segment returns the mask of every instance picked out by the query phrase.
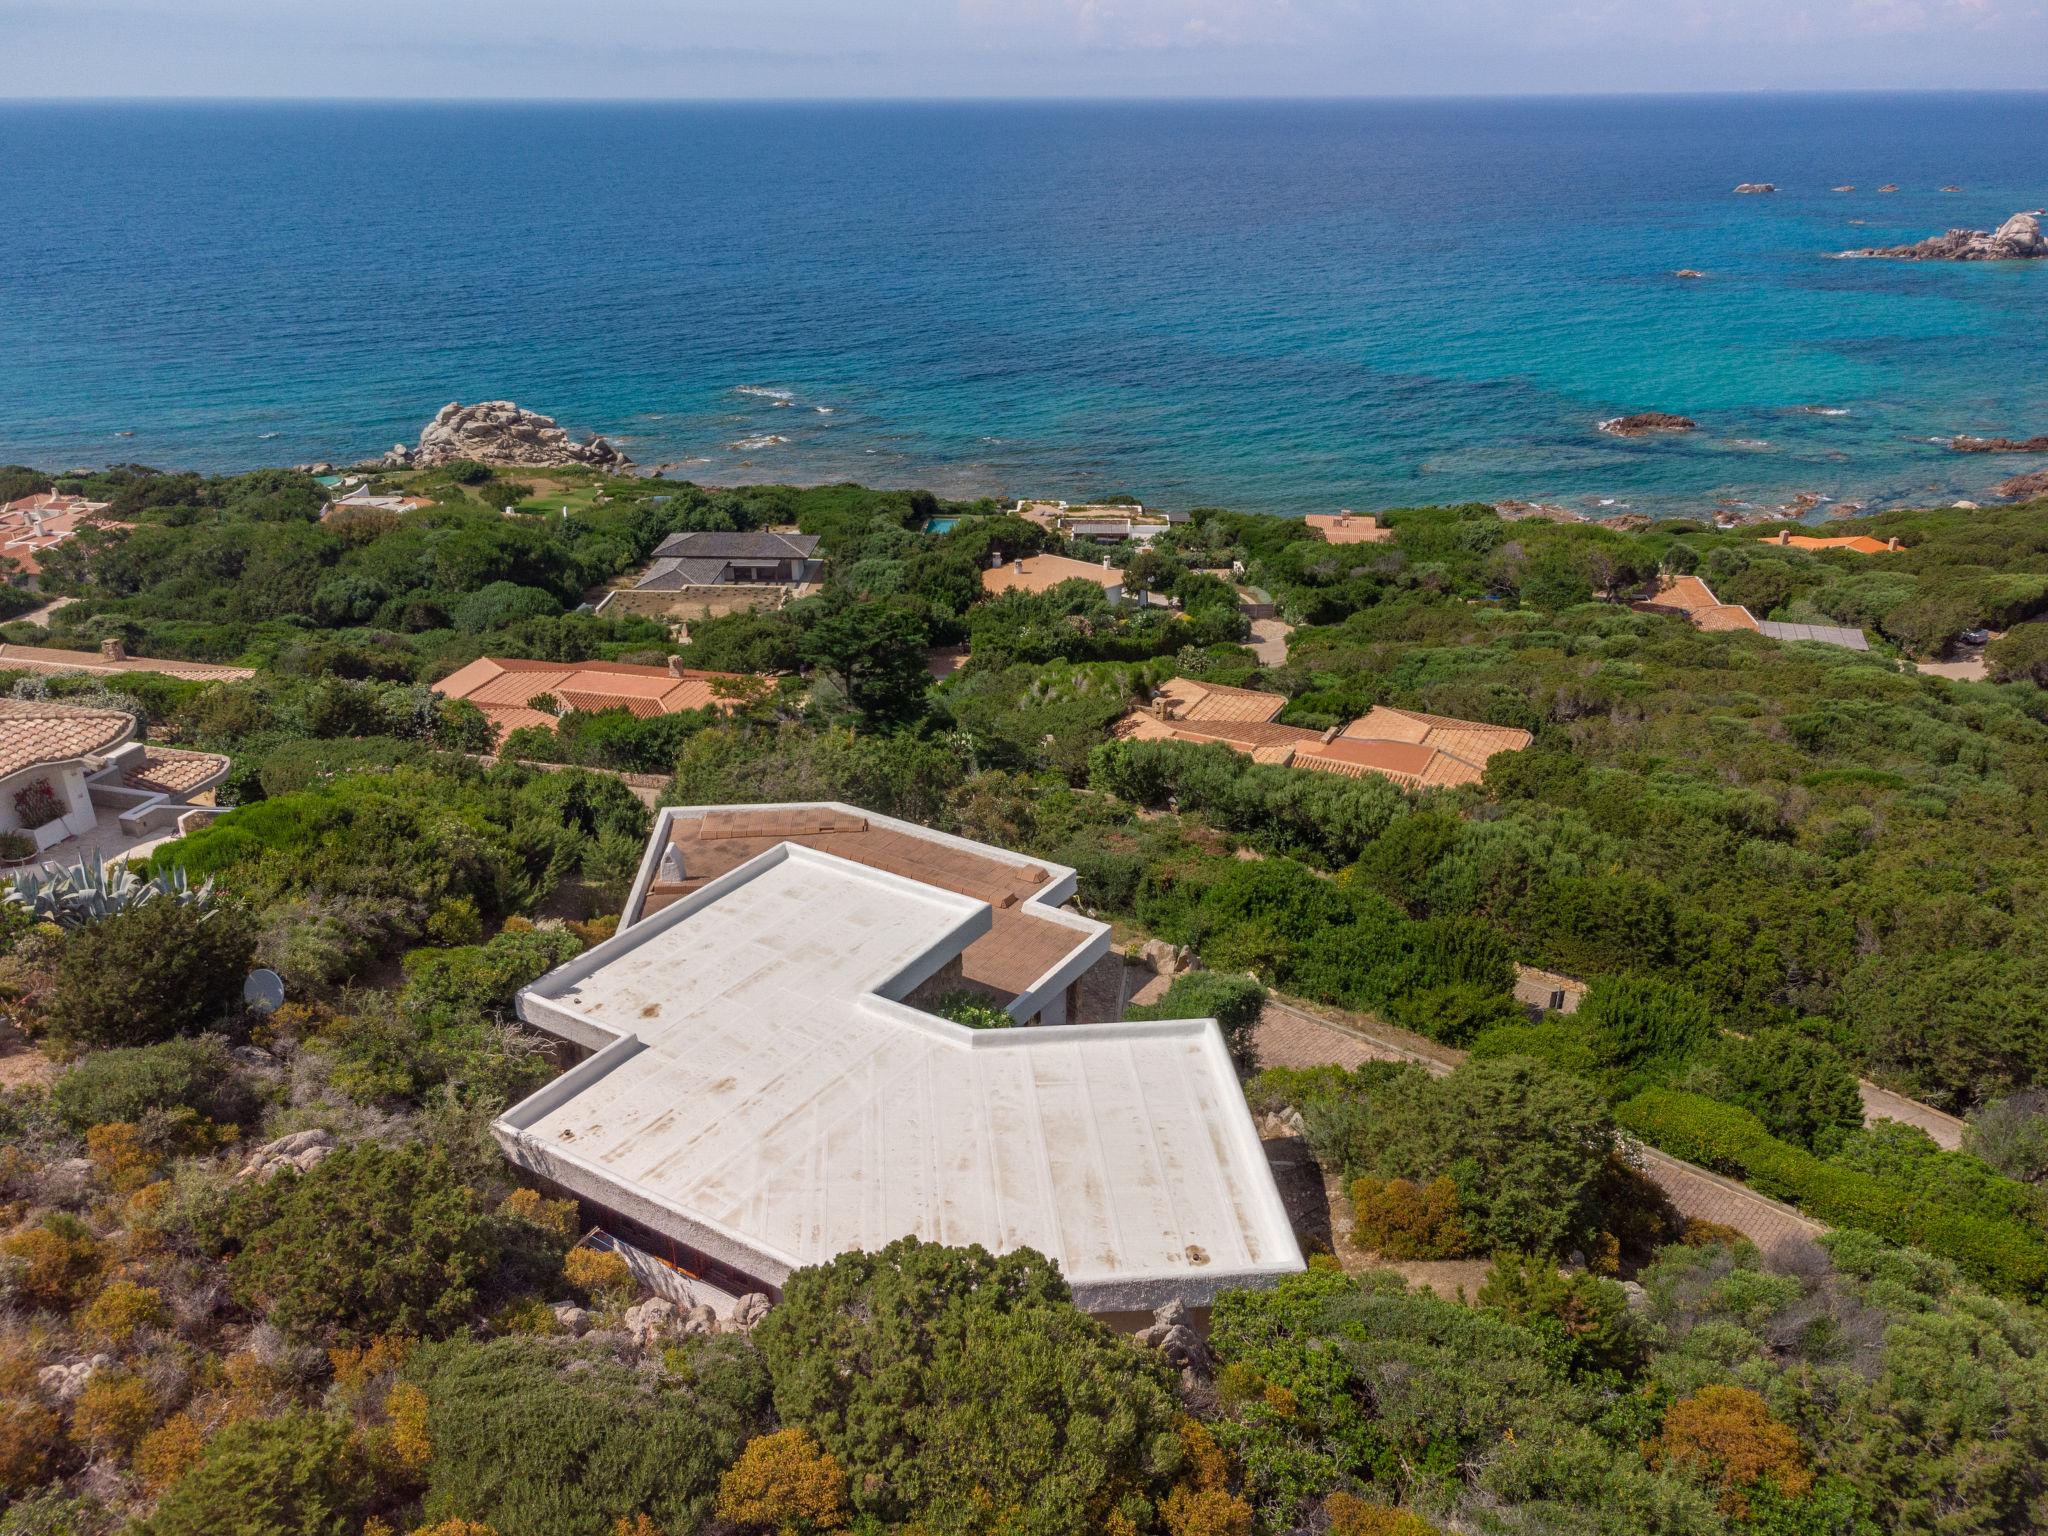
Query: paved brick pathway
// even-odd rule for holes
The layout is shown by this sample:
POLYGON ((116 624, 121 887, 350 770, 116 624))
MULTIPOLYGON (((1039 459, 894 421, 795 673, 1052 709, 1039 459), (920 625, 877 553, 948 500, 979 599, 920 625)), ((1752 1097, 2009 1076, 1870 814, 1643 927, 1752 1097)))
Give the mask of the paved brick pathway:
POLYGON ((1892 1119, 1923 1129, 1941 1148, 1955 1151, 1961 1147, 1966 1127, 1965 1121, 1865 1080, 1859 1083, 1866 1124, 1878 1119, 1892 1119))
POLYGON ((1292 626, 1276 619, 1253 620, 1250 626, 1251 638, 1248 646, 1263 665, 1273 667, 1283 665, 1287 659, 1289 637, 1293 633, 1292 626))
MULTIPOLYGON (((1814 1240, 1826 1227, 1736 1182, 1639 1144, 1632 1144, 1640 1165, 1682 1215, 1734 1228, 1779 1262, 1795 1262, 1815 1251, 1814 1240)), ((1297 1068, 1334 1063, 1351 1070, 1369 1060, 1414 1061, 1438 1076, 1448 1073, 1464 1053, 1432 1044, 1428 1050, 1403 1043, 1378 1029, 1322 1018, 1276 1000, 1269 1000, 1254 1037, 1260 1065, 1297 1068)))

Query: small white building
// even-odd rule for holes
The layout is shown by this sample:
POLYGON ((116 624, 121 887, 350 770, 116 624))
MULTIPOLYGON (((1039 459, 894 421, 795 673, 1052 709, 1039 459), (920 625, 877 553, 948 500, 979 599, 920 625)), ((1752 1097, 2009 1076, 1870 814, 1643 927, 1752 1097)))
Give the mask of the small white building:
POLYGON ((1110 948, 1107 926, 1067 910, 1075 872, 840 804, 664 809, 617 935, 519 993, 520 1017, 591 1054, 493 1125, 510 1160, 583 1202, 596 1224, 709 1294, 778 1290, 792 1270, 905 1237, 1003 1251, 1030 1246, 1058 1262, 1080 1305, 1097 1312, 1140 1312, 1177 1297, 1199 1308, 1223 1290, 1264 1283, 1302 1267, 1301 1255, 1220 1032, 1212 1019, 1061 1026, 1080 978, 1110 948), (936 992, 972 989, 1031 1027, 974 1030, 925 1011, 936 992))

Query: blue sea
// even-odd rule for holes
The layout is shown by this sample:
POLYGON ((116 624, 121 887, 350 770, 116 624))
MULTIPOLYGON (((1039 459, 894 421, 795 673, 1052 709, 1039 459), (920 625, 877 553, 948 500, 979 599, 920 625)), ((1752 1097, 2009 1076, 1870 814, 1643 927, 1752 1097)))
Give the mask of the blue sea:
POLYGON ((1818 496, 1875 507, 1972 495, 2037 462, 1952 455, 1946 435, 2048 433, 2048 263, 1972 266, 1830 260, 1842 248, 1906 240, 2048 204, 2048 94, 1268 103, 733 105, 0 104, 0 459, 57 468, 122 460, 214 471, 371 454, 406 439, 444 402, 506 397, 622 441, 637 460, 704 483, 854 479, 961 494, 1132 495, 1165 506, 1228 505, 1286 513, 1504 497, 1666 514, 1818 496), (1694 416, 1702 430, 1681 439, 1620 441, 1595 430, 1601 418, 1650 408, 1694 416), (1775 196, 1732 196, 1744 179, 1777 183, 1775 196))

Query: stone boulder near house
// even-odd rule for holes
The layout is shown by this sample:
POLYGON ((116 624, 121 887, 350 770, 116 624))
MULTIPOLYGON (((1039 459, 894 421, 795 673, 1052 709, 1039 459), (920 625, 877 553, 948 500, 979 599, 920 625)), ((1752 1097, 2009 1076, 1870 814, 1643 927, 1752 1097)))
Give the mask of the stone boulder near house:
POLYGON ((771 1311, 772 1303, 766 1294, 755 1292, 740 1297, 728 1322, 729 1332, 751 1332, 771 1311))
POLYGON ((1901 246, 1865 248, 1842 253, 1846 256, 1918 261, 1998 261, 2048 258, 2048 238, 2044 238, 2041 226, 2042 210, 2015 213, 1994 231, 1956 228, 1917 243, 1901 246))
POLYGON ((1213 1371, 1213 1363, 1202 1337, 1192 1328, 1185 1303, 1176 1297, 1155 1311, 1153 1323, 1132 1336, 1138 1344, 1159 1350, 1171 1365, 1180 1371, 1184 1385, 1192 1387, 1208 1380, 1213 1371))
POLYGON ((522 408, 510 401, 489 401, 466 406, 454 401, 441 409, 423 430, 417 446, 395 445, 382 462, 391 468, 433 467, 457 461, 471 461, 493 466, 535 468, 583 466, 618 472, 632 465, 629 456, 599 435, 579 444, 551 418, 522 408))
POLYGON ((111 1356, 101 1353, 79 1362, 47 1366, 37 1372, 37 1388, 48 1398, 60 1404, 69 1404, 78 1397, 94 1374, 114 1367, 115 1362, 111 1356))
POLYGON ((656 1346, 679 1335, 681 1331, 681 1313, 674 1302, 657 1296, 638 1303, 626 1310, 623 1319, 624 1329, 636 1344, 644 1348, 656 1346))
POLYGON ((332 1133, 322 1129, 310 1129, 279 1137, 256 1149, 236 1176, 239 1180, 267 1182, 288 1169, 300 1172, 307 1171, 335 1150, 335 1139, 332 1133))
POLYGON ((94 1166, 89 1158, 77 1157, 56 1160, 42 1168, 40 1180, 40 1194, 48 1203, 62 1207, 76 1208, 85 1205, 92 1197, 94 1166))

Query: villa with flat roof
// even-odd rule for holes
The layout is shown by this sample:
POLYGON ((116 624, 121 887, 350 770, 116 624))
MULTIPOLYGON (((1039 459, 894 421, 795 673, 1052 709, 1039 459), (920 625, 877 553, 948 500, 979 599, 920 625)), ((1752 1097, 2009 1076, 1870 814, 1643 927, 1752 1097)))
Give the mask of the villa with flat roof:
POLYGON ((1276 722, 1288 701, 1284 695, 1207 683, 1177 676, 1160 683, 1148 708, 1132 710, 1114 728, 1120 739, 1167 740, 1224 745, 1264 763, 1354 777, 1381 776, 1407 789, 1450 787, 1479 782, 1495 754, 1525 749, 1534 739, 1529 731, 1378 705, 1344 726, 1320 731, 1276 722))
POLYGON ((1111 947, 1108 927, 1069 910, 1075 871, 838 803, 668 808, 660 817, 617 935, 521 991, 519 1017, 592 1055, 497 1120, 492 1131, 512 1162, 583 1202, 596 1222, 709 1305, 748 1289, 776 1293, 793 1270, 907 1236, 1001 1252, 1029 1246, 1057 1261, 1081 1306, 1100 1312, 1138 1312, 1178 1296, 1190 1305, 1303 1268, 1297 1245, 1221 1033, 1212 1019, 1056 1026, 1069 1017, 1076 983, 1111 947), (984 993, 1027 1028, 972 1029, 926 1011, 936 995, 964 987, 984 993))
POLYGON ((532 706, 533 700, 547 696, 560 708, 589 712, 621 708, 643 718, 708 708, 728 711, 736 706, 735 687, 754 681, 744 675, 685 668, 677 664, 654 666, 614 662, 564 663, 482 656, 432 685, 440 697, 470 701, 488 718, 500 740, 512 730, 525 726, 556 727, 558 715, 532 706))

